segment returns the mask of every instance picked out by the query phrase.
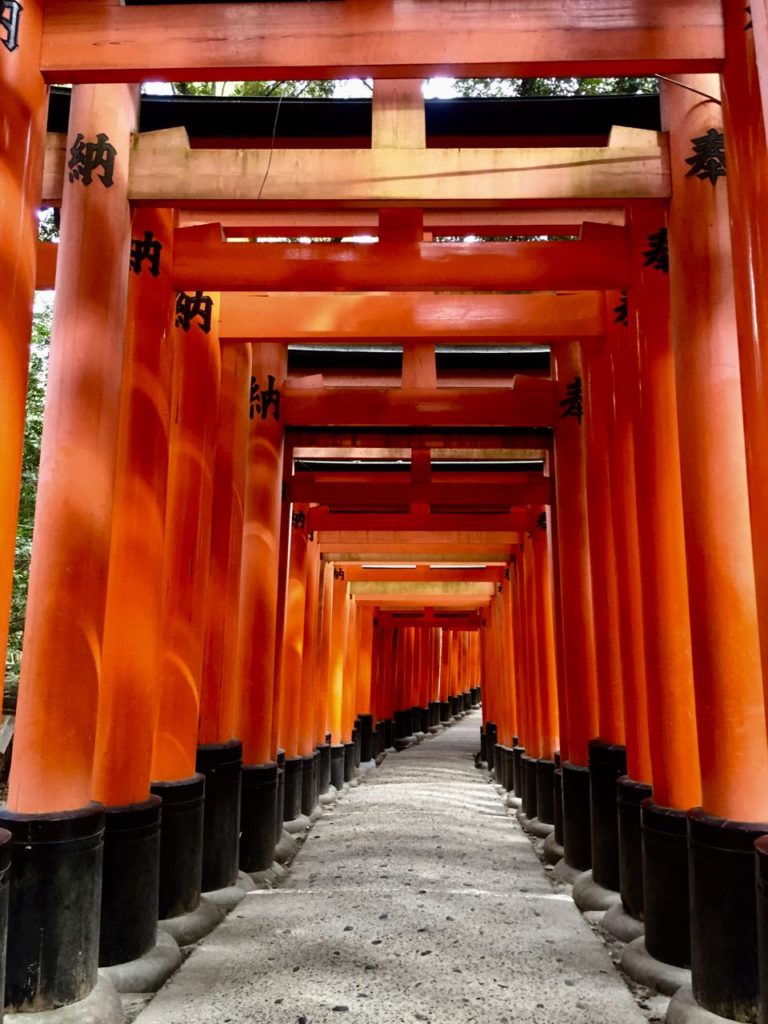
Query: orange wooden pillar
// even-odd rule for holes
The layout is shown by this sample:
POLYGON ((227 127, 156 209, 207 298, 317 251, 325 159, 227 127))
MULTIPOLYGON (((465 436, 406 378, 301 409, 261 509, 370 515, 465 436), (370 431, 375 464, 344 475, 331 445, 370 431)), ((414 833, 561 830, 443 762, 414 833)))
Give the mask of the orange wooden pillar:
POLYGON ((358 609, 357 620, 357 654, 355 686, 356 690, 355 705, 360 760, 367 765, 374 761, 374 742, 375 720, 373 712, 371 691, 372 687, 374 620, 374 606, 364 605, 358 609))
POLYGON ((536 815, 541 823, 554 825, 555 816, 554 789, 555 752, 559 745, 558 705, 552 591, 551 556, 548 531, 549 507, 534 508, 538 520, 532 536, 532 566, 534 578, 533 584, 537 629, 536 640, 538 652, 538 706, 539 744, 536 774, 536 815))
POLYGON ((299 724, 301 715, 302 683, 307 585, 308 538, 306 519, 307 507, 295 503, 292 507, 285 613, 280 664, 279 699, 278 705, 280 714, 279 745, 285 752, 285 772, 283 822, 293 822, 302 814, 302 795, 304 768, 304 760, 299 748, 299 724))
POLYGON ((344 569, 334 566, 333 579, 331 634, 329 653, 329 721, 333 746, 343 745, 346 739, 344 732, 343 711, 344 669, 347 638, 347 586, 344 569))
POLYGON ((199 903, 203 858, 202 841, 204 776, 195 772, 206 617, 206 599, 210 564, 213 485, 221 372, 221 359, 216 316, 218 297, 199 295, 195 296, 196 315, 188 317, 179 312, 185 299, 178 297, 171 339, 173 358, 169 467, 164 540, 162 637, 159 679, 159 708, 152 755, 152 791, 163 799, 163 817, 161 841, 159 915, 161 919, 193 911, 199 903))
MULTIPOLYGON (((623 518, 626 514, 626 484, 620 474, 628 470, 617 457, 617 445, 614 441, 616 412, 610 346, 606 338, 582 344, 584 379, 589 531, 595 635, 599 733, 589 743, 591 815, 592 877, 600 886, 615 891, 619 889, 619 828, 615 781, 626 773, 625 720, 634 721, 634 710, 630 707, 631 686, 624 672, 624 659, 631 674, 643 641, 642 629, 636 631, 635 613, 639 604, 639 579, 626 579, 628 549, 636 554, 636 546, 628 542, 623 518)), ((618 302, 606 305, 606 319, 612 324, 621 311, 618 302)), ((629 333, 623 321, 618 328, 629 333)), ((629 410, 620 410, 626 421, 629 410)))
POLYGON ((318 738, 315 729, 316 691, 319 679, 318 665, 320 658, 320 611, 321 567, 319 550, 316 535, 310 530, 308 534, 306 600, 304 620, 304 634, 302 668, 302 681, 299 726, 299 750, 305 756, 314 753, 319 742, 325 738, 325 734, 318 738))
POLYGON ((171 286, 174 217, 170 211, 145 208, 134 214, 131 268, 128 285, 128 309, 122 380, 120 417, 93 771, 93 798, 107 805, 100 938, 100 966, 130 961, 147 953, 156 942, 158 872, 148 875, 135 867, 156 849, 160 824, 160 798, 150 793, 152 747, 159 703, 157 682, 161 656, 162 576, 170 414, 171 347, 168 339, 175 296, 171 286), (118 888, 109 880, 120 879, 118 888))
POLYGON ((3 241, 5 263, 0 281, 0 378, 3 382, 3 401, 0 416, 0 518, 0 664, 5 665, 6 643, 10 609, 25 421, 25 412, 38 228, 36 213, 39 202, 45 141, 46 87, 38 68, 44 5, 42 0, 10 5, 8 28, 4 30, 3 60, 0 69, 3 101, 0 121, 4 143, 0 157, 0 237, 3 241))
POLYGON ((588 743, 599 730, 589 538, 583 414, 583 375, 578 342, 569 342, 554 349, 554 367, 557 384, 557 417, 554 434, 554 459, 556 490, 556 538, 559 569, 560 606, 567 723, 568 761, 562 764, 564 850, 566 863, 573 868, 586 871, 591 865, 588 743))
POLYGON ((332 759, 331 738, 328 732, 328 672, 331 637, 333 578, 333 567, 330 562, 322 561, 319 566, 318 589, 318 602, 314 694, 314 719, 313 726, 315 742, 320 756, 319 767, 319 784, 318 791, 320 795, 328 794, 332 781, 332 759))
POLYGON ((227 343, 221 348, 221 386, 213 482, 210 570, 206 600, 206 612, 197 761, 197 768, 205 777, 205 812, 203 846, 203 892, 218 890, 234 884, 238 877, 241 806, 242 743, 239 737, 240 685, 238 670, 238 641, 243 530, 243 515, 248 437, 248 398, 251 370, 250 345, 227 343))
POLYGON ((342 719, 346 758, 352 757, 353 769, 358 766, 359 742, 356 722, 357 668, 359 635, 358 630, 358 609, 357 602, 352 594, 348 591, 345 603, 345 613, 346 617, 343 674, 342 719))
POLYGON ((246 871, 259 871, 270 867, 274 858, 275 828, 283 822, 279 796, 283 769, 276 766, 277 751, 272 741, 274 702, 276 631, 284 442, 281 394, 287 362, 286 345, 269 342, 252 343, 252 366, 247 405, 249 422, 246 470, 238 648, 238 674, 240 686, 240 732, 243 745, 243 760, 241 822, 241 868, 246 871))
POLYGON ((765 354, 768 349, 768 221, 759 212, 768 208, 768 152, 755 53, 755 26, 745 30, 745 19, 752 16, 734 4, 724 4, 726 59, 722 75, 727 175, 734 277, 738 283, 734 293, 739 346, 747 460, 747 467, 763 677, 768 680, 768 528, 765 521, 765 510, 768 505, 768 446, 764 443, 768 432, 768 371, 765 354))
MULTIPOLYGON (((130 218, 127 196, 128 153, 136 116, 136 89, 122 85, 74 87, 68 141, 73 163, 64 187, 61 236, 62 253, 52 337, 24 647, 8 803, 0 818, 21 844, 35 816, 35 855, 49 857, 52 842, 60 852, 72 845, 65 876, 37 863, 37 856, 14 859, 15 884, 34 891, 34 906, 28 906, 22 931, 12 915, 9 925, 6 1001, 11 1008, 49 1009, 85 998, 97 981, 98 935, 92 925, 99 912, 103 810, 90 802, 114 488, 125 324, 130 218), (104 157, 100 174, 78 147, 84 138, 104 157), (71 935, 66 948, 48 936, 71 935), (62 831, 61 811, 70 812, 62 831)), ((3 335, 3 367, 9 375, 9 414, 12 428, 3 438, 3 474, 18 471, 17 443, 23 428, 23 385, 27 355, 8 349, 28 320, 34 262, 30 206, 38 185, 16 178, 10 199, 19 227, 8 225, 3 189, 4 226, 21 249, 18 284, 12 285, 10 336, 3 335)), ((12 146, 21 151, 13 164, 3 163, 5 185, 29 157, 23 147, 31 145, 31 174, 39 173, 42 92, 35 89, 32 72, 19 69, 17 85, 11 84, 8 112, 3 114, 6 132, 14 131, 12 146), (24 119, 17 103, 38 98, 24 119)), ((39 8, 31 5, 29 61, 35 60, 39 8)), ((3 68, 22 53, 3 53, 3 68)), ((2 592, 7 592, 6 565, 1 566, 2 592)), ((8 482, 15 503, 18 479, 8 482)), ((14 277, 8 269, 3 287, 14 277)))
POLYGON ((618 784, 621 830, 643 829, 641 873, 622 869, 622 899, 629 914, 644 918, 646 948, 655 958, 680 965, 690 962, 686 809, 699 804, 701 797, 694 691, 674 369, 669 326, 669 279, 667 261, 653 258, 653 252, 666 230, 666 208, 661 204, 634 206, 630 213, 632 284, 629 295, 629 318, 636 326, 638 366, 638 400, 634 408, 637 521, 643 568, 641 576, 643 607, 648 718, 653 784, 653 803, 649 786, 626 778, 618 784))
POLYGON ((613 516, 612 475, 609 447, 613 403, 609 357, 604 338, 582 344, 586 445, 586 473, 589 498, 588 505, 590 560, 594 616, 596 679, 597 684, 599 740, 610 746, 622 746, 624 742, 624 711, 622 687, 621 642, 619 619, 619 598, 613 516))
MULTIPOLYGON (((663 119, 670 133, 672 193, 669 216, 670 299, 672 340, 675 361, 690 611, 703 807, 689 814, 692 968, 695 999, 706 1009, 734 1019, 748 1020, 757 999, 756 942, 753 900, 733 898, 724 908, 718 894, 724 891, 750 892, 753 866, 737 852, 768 829, 768 792, 763 782, 768 766, 768 754, 748 498, 742 403, 726 183, 721 147, 722 109, 718 103, 673 86, 662 90, 663 119)), ((717 76, 684 76, 681 81, 717 98, 717 76)))

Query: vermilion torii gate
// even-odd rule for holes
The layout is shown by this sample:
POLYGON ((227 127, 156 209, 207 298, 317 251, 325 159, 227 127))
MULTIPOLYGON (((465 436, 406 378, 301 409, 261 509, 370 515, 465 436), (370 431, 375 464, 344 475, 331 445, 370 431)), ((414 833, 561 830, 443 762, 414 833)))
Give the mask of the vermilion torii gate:
POLYGON ((147 5, 3 0, 0 19, 2 231, 0 617, 8 622, 33 287, 55 286, 57 292, 15 746, 2 850, 11 863, 6 1006, 29 1013, 77 1003, 83 1015, 120 1016, 98 963, 123 987, 134 963, 154 948, 157 917, 184 942, 215 924, 239 874, 270 870, 283 823, 300 830, 324 793, 349 781, 356 764, 458 715, 483 690, 485 759, 560 864, 580 903, 610 902, 616 928, 645 938, 627 948, 627 971, 658 962, 692 970, 693 1000, 681 989, 668 1019, 678 1022, 698 1007, 738 1021, 768 1020, 768 977, 759 978, 755 850, 761 879, 768 850, 767 732, 768 568, 766 424, 768 7, 710 0, 568 6, 492 0, 479 11, 443 0, 147 5), (662 132, 617 127, 600 146, 554 124, 542 145, 430 145, 419 80, 432 75, 662 74, 662 132), (182 128, 138 133, 138 83, 149 79, 349 77, 374 78, 371 145, 195 146, 182 128), (297 368, 293 345, 403 349, 395 368, 356 361, 297 368), (552 374, 485 366, 489 351, 550 344, 552 374), (46 86, 73 82, 68 133, 45 133, 46 86), (59 250, 36 243, 39 203, 62 206, 59 250), (269 237, 342 237, 360 229, 376 234, 374 245, 245 241, 269 237), (446 372, 446 343, 464 351, 459 367, 446 372), (444 242, 444 234, 530 240, 444 242))

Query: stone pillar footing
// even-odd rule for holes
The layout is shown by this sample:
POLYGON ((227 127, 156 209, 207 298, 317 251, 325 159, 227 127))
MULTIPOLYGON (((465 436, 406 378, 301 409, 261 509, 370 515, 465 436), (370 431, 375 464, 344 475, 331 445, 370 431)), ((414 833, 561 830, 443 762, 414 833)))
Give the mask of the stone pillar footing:
POLYGON ((620 894, 614 890, 606 889, 594 881, 592 870, 583 873, 573 883, 572 895, 575 903, 582 912, 591 911, 606 911, 621 902, 620 894))
POLYGON ((162 929, 157 929, 156 944, 146 953, 140 957, 125 963, 100 968, 99 975, 108 979, 119 993, 156 992, 181 964, 182 956, 178 943, 171 935, 162 929))
POLYGON ((628 943, 623 953, 621 961, 621 968, 633 981, 654 989, 665 995, 673 995, 681 986, 690 985, 691 974, 689 970, 657 960, 648 953, 643 936, 628 943))
POLYGON ((618 902, 608 909, 601 923, 602 928, 621 941, 627 943, 643 936, 644 932, 644 926, 643 922, 630 915, 622 902, 618 902))
POLYGON ((224 913, 213 903, 201 897, 198 905, 193 911, 179 916, 165 919, 159 921, 159 927, 173 937, 180 946, 192 945, 213 931, 224 918, 224 913))

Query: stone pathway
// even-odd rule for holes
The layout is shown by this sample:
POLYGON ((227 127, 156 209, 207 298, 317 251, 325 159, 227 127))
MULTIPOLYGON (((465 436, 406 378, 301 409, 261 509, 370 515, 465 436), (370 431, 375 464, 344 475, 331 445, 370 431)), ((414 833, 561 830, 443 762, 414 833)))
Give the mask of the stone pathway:
POLYGON ((645 1020, 601 943, 566 895, 554 890, 529 841, 472 760, 479 744, 480 715, 476 711, 452 728, 401 754, 392 754, 315 825, 280 888, 249 893, 223 924, 198 947, 137 1020, 143 1024, 347 1024, 355 1022, 453 1024, 641 1024, 645 1020))

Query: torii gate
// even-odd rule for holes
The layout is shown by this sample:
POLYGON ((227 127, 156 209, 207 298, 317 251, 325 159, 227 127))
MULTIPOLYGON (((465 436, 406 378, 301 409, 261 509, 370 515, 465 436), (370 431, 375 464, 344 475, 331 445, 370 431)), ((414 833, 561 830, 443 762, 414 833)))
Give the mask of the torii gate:
MULTIPOLYGON (((748 1020, 758 997, 750 850, 768 816, 762 777, 768 760, 763 682, 768 648, 768 536, 762 516, 768 467, 763 440, 766 295, 765 197, 768 28, 765 0, 744 6, 705 0, 570 12, 554 2, 523 11, 509 0, 484 6, 481 31, 463 4, 421 1, 215 5, 220 29, 210 34, 203 6, 9 3, 2 8, 5 150, 0 221, 7 265, 0 351, 8 398, 3 411, 0 609, 8 609, 32 286, 53 281, 52 261, 37 263, 34 214, 40 194, 64 206, 54 338, 10 810, 0 816, 15 836, 12 871, 41 895, 42 919, 28 922, 12 903, 8 1003, 42 1008, 87 998, 96 979, 103 811, 88 803, 94 795, 107 805, 107 856, 118 857, 115 836, 132 815, 158 825, 150 778, 165 802, 164 868, 174 883, 161 896, 161 914, 194 909, 201 889, 185 842, 169 857, 175 807, 203 802, 196 769, 237 765, 241 727, 251 808, 276 787, 278 742, 324 738, 331 704, 346 736, 357 696, 337 648, 327 651, 329 690, 303 718, 307 658, 293 611, 312 623, 322 547, 471 554, 532 532, 495 614, 495 650, 483 673, 505 751, 517 736, 554 773, 554 671, 545 646, 516 652, 513 683, 507 646, 521 616, 547 619, 530 508, 549 507, 554 569, 552 649, 556 649, 565 864, 587 868, 646 919, 646 948, 663 961, 687 963, 691 925, 694 994, 702 1008, 748 1020), (425 144, 416 80, 438 71, 482 75, 663 73, 664 138, 618 134, 613 145, 583 149, 432 149, 425 144), (375 79, 371 149, 266 152, 191 149, 179 130, 136 136, 136 93, 125 82, 232 74, 248 78, 369 75, 375 79), (308 506, 303 527, 281 513, 287 435, 315 428, 330 432, 553 432, 554 502, 543 481, 489 483, 476 494, 506 511, 462 511, 454 483, 414 478, 364 496, 346 483, 315 482, 317 507, 307 480, 287 496, 308 506), (369 301, 382 308, 387 337, 405 340, 400 387, 313 386, 287 375, 286 336, 372 338, 369 301), (474 389, 438 387, 435 346, 442 309, 457 337, 498 340, 543 338, 553 341, 554 382, 520 380, 474 389), (465 218, 549 210, 542 223, 584 222, 562 212, 595 205, 627 213, 575 242, 448 245, 425 240, 430 208, 459 208, 465 218), (227 219, 256 225, 281 207, 297 211, 296 227, 324 211, 374 210, 381 234, 375 247, 262 247, 226 242, 227 219), (34 829, 43 855, 62 840, 80 865, 72 944, 58 942, 64 876, 20 855, 34 829), (45 82, 75 82, 68 139, 44 139, 45 82), (435 290, 570 290, 543 313, 541 296, 437 297, 435 290), (630 777, 621 799, 630 808, 619 846, 613 799, 624 744, 630 777), (641 886, 637 870, 638 803, 652 783, 641 886), (156 278, 137 249, 128 289, 130 239, 164 246, 156 278), (293 702, 281 702, 282 620, 294 669, 293 702), (269 315, 247 329, 261 301, 238 294, 267 285, 269 315), (351 538, 352 520, 401 538, 351 538), (536 671, 538 698, 521 702, 517 684, 536 671), (685 829, 691 829, 692 908, 687 905, 685 829), (195 208, 221 215, 222 228, 195 226, 195 208), (716 868, 705 867, 724 834, 733 848, 716 868), (391 291, 364 302, 333 289, 391 291), (218 587, 210 607, 201 599, 210 567, 218 587), (740 894, 725 908, 716 897, 725 887, 740 894), (677 930, 667 928, 664 911, 676 903, 677 930), (174 289, 201 291, 171 307, 174 289), (468 528, 492 531, 475 542, 459 535, 468 528), (583 329, 551 325, 574 313, 583 329), (720 134, 724 121, 728 142, 727 181, 720 134), (243 629, 239 670, 231 657, 243 629)), ((103 953, 117 933, 129 934, 134 951, 154 942, 155 894, 133 874, 136 891, 127 923, 106 886, 101 903, 103 953)), ((347 582, 323 569, 327 636, 342 627, 347 582)), ((263 854, 266 816, 253 843, 263 854)))

